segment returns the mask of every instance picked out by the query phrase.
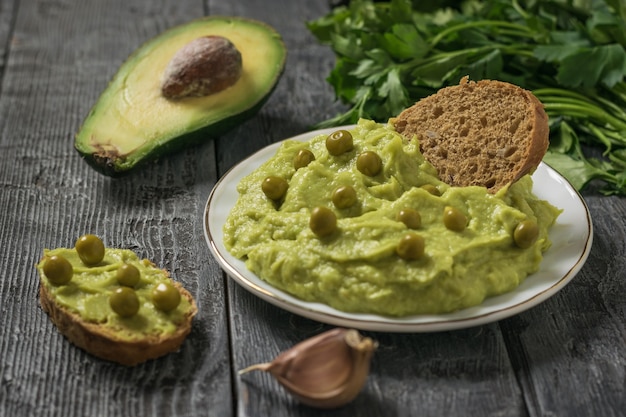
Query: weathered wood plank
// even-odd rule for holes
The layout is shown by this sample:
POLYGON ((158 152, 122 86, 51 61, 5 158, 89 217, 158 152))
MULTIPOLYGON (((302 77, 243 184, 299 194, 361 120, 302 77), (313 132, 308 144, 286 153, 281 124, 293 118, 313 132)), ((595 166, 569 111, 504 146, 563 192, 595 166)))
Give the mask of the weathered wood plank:
POLYGON ((431 334, 402 334, 366 333, 380 342, 367 386, 354 403, 328 414, 296 403, 270 376, 259 372, 237 377, 236 371, 256 362, 264 362, 298 342, 331 327, 283 311, 249 294, 224 275, 205 246, 202 230, 202 211, 213 184, 227 169, 263 146, 310 129, 311 125, 336 113, 340 108, 325 80, 334 60, 329 49, 316 43, 304 23, 327 12, 327 2, 271 2, 259 0, 177 2, 170 0, 124 2, 120 0, 51 1, 17 0, 0 2, 0 94, 0 286, 0 416, 128 416, 151 415, 186 416, 311 416, 318 415, 355 416, 385 415, 406 416, 623 416, 626 408, 626 312, 625 285, 626 199, 586 193, 596 232, 590 260, 573 282, 547 302, 508 320, 471 329, 431 334), (221 137, 155 163, 129 177, 113 180, 91 171, 72 148, 74 132, 121 62, 142 42, 172 26, 205 14, 243 15, 267 22, 282 34, 289 51, 286 71, 273 96, 257 115, 221 137), (45 247, 69 246, 85 231, 100 234, 110 246, 127 247, 165 267, 195 295, 201 309, 191 335, 180 352, 132 369, 122 368, 87 356, 61 337, 37 304, 38 279, 33 267, 45 247))
POLYGON ((203 15, 203 2, 154 1, 144 2, 107 1, 43 2, 25 0, 20 3, 5 71, 0 106, 0 208, 0 245, 7 256, 0 257, 3 324, 0 329, 0 358, 2 379, 0 415, 12 416, 62 415, 67 416, 210 415, 227 416, 232 414, 230 369, 222 274, 206 247, 202 230, 202 214, 205 201, 217 177, 213 143, 191 149, 156 163, 129 177, 115 180, 101 176, 86 165, 73 149, 73 136, 87 112, 123 60, 142 42, 172 26, 203 15), (108 246, 129 248, 172 272, 197 298, 200 309, 190 337, 178 353, 129 369, 97 360, 70 345, 56 331, 37 303, 38 276, 33 268, 45 247, 71 246, 79 235, 88 232, 100 235, 108 246))
POLYGON ((2 79, 1 76, 3 74, 12 33, 14 20, 15 7, 19 0, 7 0, 0 3, 0 80, 2 79))
POLYGON ((626 281, 624 262, 626 255, 626 202, 623 198, 600 196, 590 192, 585 195, 593 220, 595 233, 593 246, 587 263, 571 283, 549 300, 525 313, 504 321, 502 326, 516 371, 532 416, 623 416, 626 409, 626 281))
MULTIPOLYGON (((508 359, 506 348, 496 325, 458 331, 428 334, 405 335, 363 332, 378 341, 380 345, 373 360, 370 377, 364 389, 354 402, 332 413, 337 416, 363 416, 380 415, 411 416, 415 415, 432 416, 450 415, 459 416, 481 415, 490 416, 526 416, 525 405, 508 359)), ((251 307, 254 303, 243 297, 239 304, 247 306, 250 312, 249 319, 254 334, 247 334, 247 343, 266 344, 277 353, 290 347, 293 343, 319 333, 329 327, 288 314, 270 306, 251 307)), ((257 410, 273 410, 273 415, 298 416, 317 416, 319 411, 299 404, 294 400, 267 375, 257 373, 240 376, 240 407, 250 416, 264 415, 257 410)), ((242 351, 242 361, 248 364, 269 360, 267 349, 242 351)))

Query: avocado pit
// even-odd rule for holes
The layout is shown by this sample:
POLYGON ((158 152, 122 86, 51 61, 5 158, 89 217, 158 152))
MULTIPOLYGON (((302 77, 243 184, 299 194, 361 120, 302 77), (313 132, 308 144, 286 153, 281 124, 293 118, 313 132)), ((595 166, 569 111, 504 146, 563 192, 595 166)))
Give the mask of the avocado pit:
POLYGON ((230 40, 224 37, 212 35, 197 38, 188 43, 175 53, 164 71, 161 89, 162 94, 166 99, 176 100, 191 97, 207 96, 221 91, 235 84, 242 75, 242 60, 241 53, 230 40))

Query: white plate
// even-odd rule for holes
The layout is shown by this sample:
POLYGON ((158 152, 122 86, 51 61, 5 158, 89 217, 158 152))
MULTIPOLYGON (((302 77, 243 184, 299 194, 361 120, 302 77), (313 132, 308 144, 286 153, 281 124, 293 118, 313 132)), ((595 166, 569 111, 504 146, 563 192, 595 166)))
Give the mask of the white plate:
MULTIPOLYGON (((587 258, 592 244, 592 224, 588 209, 583 199, 567 180, 550 167, 542 163, 533 175, 534 185, 533 191, 539 197, 564 210, 550 232, 552 247, 546 252, 539 271, 531 275, 514 291, 487 299, 481 305, 446 314, 412 316, 401 318, 392 318, 378 315, 346 313, 320 303, 302 301, 268 284, 247 269, 244 262, 232 256, 223 245, 223 226, 230 211, 238 199, 236 187, 242 178, 250 173, 275 154, 280 142, 264 148, 236 165, 220 179, 212 191, 206 204, 204 216, 204 230, 207 243, 211 251, 223 269, 240 285, 257 296, 277 306, 296 314, 328 324, 365 330, 389 332, 432 332, 470 327, 496 321, 522 312, 546 300, 566 285, 580 270, 587 258)), ((327 134, 339 128, 333 128, 309 132, 290 139, 306 141, 321 133, 327 134)))

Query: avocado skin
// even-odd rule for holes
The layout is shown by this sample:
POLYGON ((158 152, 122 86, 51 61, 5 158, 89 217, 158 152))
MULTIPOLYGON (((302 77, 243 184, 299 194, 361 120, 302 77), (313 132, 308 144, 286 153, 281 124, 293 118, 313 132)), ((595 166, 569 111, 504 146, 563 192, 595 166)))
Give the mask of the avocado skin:
POLYGON ((281 36, 269 25, 252 19, 238 17, 208 16, 190 22, 171 29, 148 41, 134 52, 122 65, 89 113, 75 138, 74 147, 88 165, 101 174, 111 177, 120 177, 130 174, 140 167, 161 157, 165 157, 191 146, 197 145, 219 136, 244 122, 255 115, 267 101, 275 89, 284 71, 287 52, 281 36), (255 101, 243 102, 240 111, 209 124, 201 126, 170 138, 146 151, 131 164, 126 163, 126 154, 122 159, 116 155, 111 156, 92 148, 84 144, 85 136, 82 131, 89 121, 93 123, 94 118, 98 118, 102 103, 102 99, 118 77, 124 77, 122 70, 139 55, 143 54, 143 50, 147 45, 152 46, 157 40, 170 32, 179 31, 185 27, 200 23, 209 23, 222 20, 232 21, 264 28, 272 39, 274 46, 282 49, 279 62, 271 63, 274 73, 271 82, 266 83, 266 90, 255 101))
POLYGON ((262 100, 258 102, 255 106, 229 118, 197 130, 189 132, 165 143, 154 149, 130 168, 122 168, 116 164, 116 160, 102 156, 97 153, 86 153, 75 147, 78 152, 86 163, 95 170, 103 175, 115 178, 123 177, 133 173, 137 169, 154 161, 161 157, 176 153, 188 147, 201 144, 213 138, 215 138, 232 129, 255 115, 263 106, 268 99, 275 88, 275 85, 262 100))

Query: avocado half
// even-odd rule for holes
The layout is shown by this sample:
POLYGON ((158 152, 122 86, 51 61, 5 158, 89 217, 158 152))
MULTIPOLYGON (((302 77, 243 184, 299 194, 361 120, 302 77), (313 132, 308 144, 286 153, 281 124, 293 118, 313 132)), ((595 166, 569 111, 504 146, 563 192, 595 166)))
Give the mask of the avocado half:
POLYGON ((146 42, 124 62, 88 114, 75 138, 75 148, 90 165, 105 175, 114 176, 129 172, 143 163, 171 153, 185 147, 219 135, 254 115, 270 96, 283 72, 287 52, 281 37, 274 29, 262 22, 238 17, 219 17, 209 16, 175 27, 146 42), (202 97, 191 97, 179 100, 170 100, 161 95, 161 84, 164 71, 170 60, 179 49, 194 39, 209 35, 216 35, 229 39, 241 53, 242 63, 242 75, 235 84, 217 93, 202 97))

